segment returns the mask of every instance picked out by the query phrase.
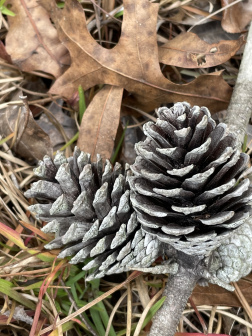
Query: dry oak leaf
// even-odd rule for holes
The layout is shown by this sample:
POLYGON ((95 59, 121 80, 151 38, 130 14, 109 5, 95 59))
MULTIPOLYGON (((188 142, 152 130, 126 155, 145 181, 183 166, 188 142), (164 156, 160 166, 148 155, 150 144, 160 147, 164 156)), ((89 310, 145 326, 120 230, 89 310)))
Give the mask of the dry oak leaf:
MULTIPOLYGON (((197 285, 193 291, 192 296, 193 301, 197 305, 217 305, 237 307, 241 307, 241 303, 235 293, 236 292, 231 292, 217 285, 209 284, 210 286, 204 287, 197 285)), ((237 283, 244 296, 250 305, 252 304, 252 274, 251 274, 239 280, 237 283)))
POLYGON ((80 84, 85 90, 97 84, 108 84, 122 87, 134 95, 135 100, 145 106, 145 110, 150 110, 158 106, 162 103, 166 103, 186 100, 192 104, 208 106, 213 112, 226 108, 230 99, 232 90, 219 74, 202 76, 187 84, 183 85, 175 84, 165 78, 160 70, 156 31, 157 12, 159 5, 151 3, 147 0, 123 0, 124 13, 121 36, 117 45, 112 49, 108 50, 97 44, 88 31, 84 12, 80 4, 75 0, 66 0, 64 9, 60 10, 49 0, 41 0, 41 4, 49 11, 56 25, 60 39, 70 52, 72 63, 69 69, 55 82, 50 91, 70 99, 77 90, 80 84))
MULTIPOLYGON (((50 138, 51 143, 54 151, 59 150, 67 141, 69 139, 73 138, 77 131, 76 123, 74 119, 69 116, 65 113, 64 113, 62 108, 63 100, 58 98, 57 101, 50 104, 47 109, 50 113, 43 113, 38 120, 36 120, 37 123, 41 128, 50 138), (65 138, 62 132, 62 130, 65 134, 65 138)), ((41 112, 41 108, 39 111, 41 112)))
POLYGON ((85 152, 89 152, 91 155, 91 160, 95 161, 97 154, 100 154, 103 159, 110 159, 112 153, 120 119, 121 102, 122 100, 123 88, 107 85, 105 85, 95 96, 89 105, 83 116, 79 132, 78 145, 81 150, 85 152))
POLYGON ((0 41, 0 59, 1 59, 7 62, 8 63, 12 64, 12 61, 10 56, 6 51, 6 50, 5 46, 2 41, 0 41))
MULTIPOLYGON (((250 0, 248 1, 242 1, 224 10, 222 19, 221 24, 223 29, 229 33, 239 33, 243 31, 250 22, 252 19, 252 1, 250 0)), ((234 0, 221 0, 222 7, 224 7, 234 2, 234 0)))
MULTIPOLYGON (((10 105, 5 109, 0 110, 0 133, 3 138, 6 137, 12 133, 16 133, 16 138, 12 149, 22 157, 24 158, 42 160, 44 155, 48 155, 52 158, 53 150, 49 136, 37 125, 30 110, 24 106, 10 105)), ((12 97, 13 101, 20 100, 19 96, 23 94, 19 91, 12 97)), ((13 139, 9 140, 8 143, 11 144, 13 139)))
POLYGON ((243 37, 241 37, 237 40, 223 40, 217 43, 210 44, 202 40, 195 34, 190 32, 186 32, 178 35, 178 36, 159 47, 159 61, 164 64, 176 66, 186 68, 203 68, 212 67, 223 63, 230 59, 240 48, 245 42, 243 37))
POLYGON ((6 38, 6 49, 12 60, 22 71, 32 71, 37 70, 52 74, 53 76, 58 77, 64 72, 70 63, 70 59, 68 51, 64 45, 59 41, 56 29, 54 27, 51 22, 47 12, 36 0, 22 0, 18 1, 12 0, 8 0, 7 4, 11 5, 11 10, 16 14, 14 17, 8 16, 9 28, 6 38))

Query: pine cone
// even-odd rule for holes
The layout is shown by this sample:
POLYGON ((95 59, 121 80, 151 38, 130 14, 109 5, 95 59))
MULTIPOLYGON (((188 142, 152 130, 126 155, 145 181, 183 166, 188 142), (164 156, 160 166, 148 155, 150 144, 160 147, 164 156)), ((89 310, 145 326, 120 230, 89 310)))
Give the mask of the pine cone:
POLYGON ((235 234, 226 240, 214 251, 213 250, 212 259, 213 259, 211 267, 215 269, 210 272, 214 277, 225 283, 236 282, 242 277, 246 276, 251 272, 252 268, 252 222, 251 217, 249 220, 236 230, 235 234))
POLYGON ((242 224, 250 217, 250 205, 248 205, 252 198, 252 189, 248 178, 240 181, 239 177, 246 167, 248 162, 248 155, 239 152, 236 146, 236 140, 232 134, 225 134, 226 125, 222 123, 216 125, 206 107, 191 106, 187 103, 177 103, 171 109, 164 107, 159 109, 157 123, 149 122, 144 125, 145 141, 136 144, 136 151, 138 155, 132 169, 135 176, 130 178, 131 194, 131 200, 143 229, 147 233, 157 237, 161 241, 171 245, 176 249, 190 255, 209 255, 212 250, 220 246, 221 242, 226 239, 242 224))
POLYGON ((104 171, 101 157, 97 156, 97 163, 90 163, 90 155, 82 152, 76 146, 73 157, 66 159, 62 152, 58 152, 53 162, 47 155, 34 170, 35 174, 43 180, 33 183, 31 189, 24 193, 26 197, 33 197, 44 202, 30 206, 29 210, 37 214, 38 218, 49 223, 41 230, 55 233, 56 238, 44 247, 48 249, 64 248, 58 257, 63 258, 67 256, 73 256, 70 262, 74 264, 82 262, 88 257, 95 257, 82 269, 87 270, 96 267, 96 271, 90 278, 101 277, 106 274, 119 273, 129 269, 134 266, 147 267, 157 258, 159 251, 159 241, 143 231, 137 221, 136 215, 130 203, 129 194, 128 178, 131 173, 128 166, 123 174, 121 165, 117 162, 113 168, 107 159, 104 171))

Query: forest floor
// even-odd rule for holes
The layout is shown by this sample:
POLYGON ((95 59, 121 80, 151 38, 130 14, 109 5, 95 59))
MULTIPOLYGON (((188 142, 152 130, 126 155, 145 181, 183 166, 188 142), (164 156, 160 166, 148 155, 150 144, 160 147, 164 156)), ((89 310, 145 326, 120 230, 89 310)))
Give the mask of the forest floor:
MULTIPOLYGON (((87 324, 92 327, 94 336, 147 335, 151 325, 151 319, 163 302, 162 294, 168 275, 156 275, 134 271, 87 282, 85 280, 87 272, 82 270, 82 265, 69 264, 67 259, 57 259, 60 250, 47 251, 43 246, 54 237, 40 230, 45 223, 38 220, 26 208, 36 200, 25 198, 23 194, 36 179, 32 170, 45 155, 53 156, 57 150, 64 150, 67 157, 71 156, 76 143, 83 151, 91 153, 93 160, 99 152, 104 159, 132 164, 135 159, 134 144, 144 137, 142 124, 149 120, 156 120, 155 108, 181 101, 187 101, 192 105, 207 106, 217 122, 224 120, 242 57, 249 23, 252 18, 252 5, 248 2, 226 0, 194 1, 156 0, 89 0, 58 2, 47 0, 1 0, 0 5, 0 205, 0 335, 51 335, 81 336, 90 334, 87 324)), ((234 336, 251 335, 252 276, 248 275, 236 283, 234 293, 215 285, 201 287, 197 285, 183 313, 178 328, 178 335, 189 333, 225 334, 234 336)), ((242 150, 250 155, 252 150, 252 126, 248 124, 247 133, 242 150)))

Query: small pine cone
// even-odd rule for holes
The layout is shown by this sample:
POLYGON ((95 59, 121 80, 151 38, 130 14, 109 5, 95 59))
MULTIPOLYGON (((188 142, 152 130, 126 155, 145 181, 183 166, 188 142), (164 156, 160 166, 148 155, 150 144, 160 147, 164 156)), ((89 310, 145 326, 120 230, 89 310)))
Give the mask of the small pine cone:
POLYGON ((53 162, 47 155, 40 163, 38 167, 34 169, 35 174, 42 179, 32 185, 31 189, 24 193, 26 197, 33 197, 44 202, 30 206, 29 210, 35 213, 39 219, 49 223, 41 230, 55 233, 55 239, 45 246, 48 249, 64 248, 58 257, 63 258, 67 256, 73 256, 70 262, 74 264, 82 262, 88 257, 94 257, 84 268, 85 271, 96 267, 95 273, 89 277, 101 277, 106 274, 119 273, 136 266, 147 267, 158 257, 160 243, 156 238, 142 231, 130 202, 129 193, 128 178, 131 173, 128 167, 124 173, 120 164, 116 162, 114 169, 108 159, 103 172, 103 164, 99 155, 96 163, 90 163, 90 155, 82 152, 76 146, 73 157, 66 159, 62 152, 58 152, 53 162))
POLYGON ((242 277, 247 275, 251 272, 252 268, 252 220, 250 219, 236 230, 235 234, 226 240, 213 252, 212 257, 212 267, 216 270, 210 271, 211 275, 218 279, 224 283, 236 282, 242 277))
POLYGON ((206 107, 191 106, 187 103, 177 103, 171 109, 164 107, 159 109, 157 123, 149 122, 144 125, 145 141, 136 144, 136 151, 138 155, 132 169, 135 176, 130 178, 131 200, 144 231, 155 236, 161 241, 171 245, 176 249, 190 255, 207 255, 231 235, 233 231, 246 221, 250 215, 250 205, 248 205, 252 198, 252 190, 249 179, 240 180, 239 178, 246 167, 248 162, 248 156, 237 149, 235 136, 225 133, 226 125, 222 123, 216 125, 206 107))

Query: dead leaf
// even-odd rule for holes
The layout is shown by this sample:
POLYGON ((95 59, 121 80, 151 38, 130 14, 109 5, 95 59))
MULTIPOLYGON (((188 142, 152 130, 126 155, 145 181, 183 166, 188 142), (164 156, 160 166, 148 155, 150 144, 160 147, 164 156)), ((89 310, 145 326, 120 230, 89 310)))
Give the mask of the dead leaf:
POLYGON ((78 145, 81 150, 91 154, 91 158, 94 162, 96 159, 96 154, 100 154, 103 159, 110 159, 114 147, 114 143, 120 118, 121 100, 122 100, 123 88, 107 85, 95 95, 95 96, 89 105, 83 116, 79 133, 78 145))
MULTIPOLYGON (((240 35, 239 33, 235 34, 231 34, 224 31, 221 25, 221 21, 210 21, 212 22, 205 23, 201 25, 197 25, 193 28, 191 32, 194 33, 208 44, 217 43, 222 40, 230 40, 239 39, 240 35)), ((239 54, 241 54, 243 50, 242 51, 242 47, 240 51, 239 49, 239 54)), ((168 41, 164 42, 165 43, 168 41)))
MULTIPOLYGON (((238 33, 242 32, 252 19, 252 2, 250 1, 242 1, 224 10, 222 20, 222 28, 226 31, 230 33, 238 33)), ((234 0, 221 0, 222 7, 224 7, 234 2, 234 0)))
POLYGON ((7 52, 5 46, 1 40, 0 42, 0 58, 4 60, 8 63, 12 64, 12 61, 10 56, 7 52))
MULTIPOLYGON (((217 285, 209 284, 208 288, 197 285, 196 286, 192 294, 192 299, 196 305, 220 305, 236 307, 240 307, 241 303, 235 293, 236 292, 231 292, 217 285)), ((240 286, 239 287, 246 299, 251 306, 252 302, 252 274, 241 279, 236 283, 240 286)))
MULTIPOLYGON (((31 111, 27 110, 25 106, 11 105, 5 109, 0 110, 0 135, 4 138, 15 131, 16 139, 12 149, 22 157, 29 159, 42 159, 44 155, 48 155, 52 158, 52 148, 49 137, 37 124, 34 120, 31 111)), ((13 96, 13 101, 20 100, 19 95, 23 93, 19 92, 13 96)), ((12 138, 8 143, 11 144, 12 142, 12 138)))
POLYGON ((176 85, 164 77, 160 69, 157 44, 156 27, 158 4, 151 3, 147 0, 124 0, 124 13, 121 36, 117 45, 112 49, 105 49, 94 40, 87 29, 85 15, 81 6, 76 0, 67 0, 63 10, 59 10, 51 0, 41 0, 41 2, 51 14, 57 28, 60 39, 70 52, 72 61, 71 67, 55 82, 50 91, 71 99, 80 84, 85 90, 97 84, 109 84, 125 88, 128 92, 132 93, 137 100, 149 110, 161 105, 159 104, 186 100, 192 104, 208 106, 212 112, 223 109, 228 105, 232 91, 228 84, 220 76, 205 75, 196 79, 192 82, 184 85, 176 85))
POLYGON ((37 123, 45 133, 49 135, 51 143, 53 147, 53 151, 57 150, 65 144, 65 140, 56 123, 55 124, 55 119, 63 129, 68 139, 70 139, 77 133, 77 129, 76 125, 75 120, 63 112, 62 107, 63 100, 59 99, 56 104, 55 102, 52 102, 48 108, 54 118, 50 118, 50 116, 44 113, 40 116, 39 120, 36 120, 37 123))
POLYGON ((190 32, 186 32, 178 35, 178 36, 159 47, 159 61, 164 64, 176 66, 186 68, 203 68, 212 67, 220 64, 225 62, 231 58, 240 48, 245 42, 243 36, 237 40, 224 40, 217 43, 209 44, 202 40, 195 34, 190 32))
POLYGON ((11 6, 11 10, 16 14, 14 17, 8 16, 9 28, 6 38, 6 49, 9 55, 11 56, 13 63, 20 67, 21 70, 28 71, 38 70, 49 73, 58 78, 66 69, 66 66, 70 64, 69 54, 64 45, 62 45, 58 38, 56 30, 52 24, 46 11, 36 0, 22 0, 18 1, 12 0, 5 2, 11 6))

